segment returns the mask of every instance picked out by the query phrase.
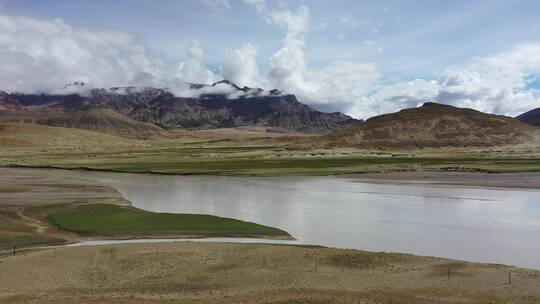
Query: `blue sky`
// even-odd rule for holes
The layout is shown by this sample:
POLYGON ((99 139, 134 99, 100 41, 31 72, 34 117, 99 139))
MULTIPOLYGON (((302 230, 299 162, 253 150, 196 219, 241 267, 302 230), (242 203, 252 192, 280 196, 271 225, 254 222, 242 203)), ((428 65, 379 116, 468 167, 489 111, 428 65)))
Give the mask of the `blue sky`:
MULTIPOLYGON (((388 77, 432 77, 448 66, 461 64, 471 58, 506 50, 512 45, 540 39, 540 24, 538 20, 540 9, 540 1, 493 0, 487 1, 366 1, 291 1, 287 5, 293 8, 306 3, 311 12, 310 29, 307 40, 307 64, 317 66, 336 59, 341 59, 377 62, 388 77)), ((230 8, 216 6, 215 10, 201 1, 177 0, 117 0, 113 1, 99 0, 87 1, 65 0, 46 1, 24 0, 9 0, 4 3, 6 13, 47 19, 60 18, 75 26, 96 29, 112 29, 130 32, 139 37, 152 49, 172 60, 181 60, 184 56, 184 51, 193 39, 201 41, 205 49, 207 65, 218 66, 224 61, 225 49, 233 49, 246 42, 256 43, 260 50, 259 57, 261 65, 281 46, 282 31, 263 21, 253 8, 241 1, 229 1, 230 8)))
MULTIPOLYGON (((58 18, 75 29, 86 29, 92 31, 114 30, 128 33, 150 50, 153 55, 171 63, 190 60, 186 50, 197 40, 204 51, 204 66, 217 75, 230 56, 230 51, 249 43, 257 48, 255 60, 261 75, 271 70, 269 59, 285 46, 284 37, 291 29, 291 25, 274 18, 272 12, 289 12, 293 15, 299 14, 301 6, 307 8, 307 29, 301 33, 301 54, 305 67, 305 79, 328 80, 330 74, 310 74, 309 70, 326 69, 335 71, 334 62, 346 62, 376 66, 376 80, 363 80, 363 90, 347 100, 348 95, 344 94, 334 100, 314 100, 311 87, 270 81, 270 85, 281 84, 314 105, 328 110, 342 110, 360 116, 376 114, 403 106, 413 106, 424 99, 407 95, 409 101, 371 111, 353 110, 361 106, 371 106, 379 101, 362 102, 357 100, 386 94, 383 86, 404 83, 417 79, 439 81, 449 69, 471 70, 471 65, 478 69, 477 59, 512 51, 521 46, 535 45, 540 40, 539 1, 531 0, 449 1, 426 0, 408 1, 362 1, 358 0, 310 1, 264 1, 266 8, 262 11, 243 0, 162 0, 158 1, 142 0, 88 1, 66 0, 47 1, 17 0, 4 0, 0 12, 7 16, 22 16, 39 20, 50 20, 58 18), (378 87, 374 91, 369 86, 378 87)), ((469 95, 456 105, 466 105, 488 111, 503 111, 508 115, 536 104, 536 93, 531 91, 532 96, 519 109, 487 104, 493 100, 474 105, 469 95)), ((514 81, 509 91, 529 89, 514 81)), ((538 69, 534 68, 522 77, 532 77, 538 74, 538 69)), ((361 72, 367 69, 358 67, 355 71, 361 72)), ((341 88, 337 82, 331 89, 341 88)), ((341 71, 331 75, 344 75, 341 71)), ((517 69, 525 69, 522 63, 517 69)), ((265 81, 253 82, 259 84, 265 81)))

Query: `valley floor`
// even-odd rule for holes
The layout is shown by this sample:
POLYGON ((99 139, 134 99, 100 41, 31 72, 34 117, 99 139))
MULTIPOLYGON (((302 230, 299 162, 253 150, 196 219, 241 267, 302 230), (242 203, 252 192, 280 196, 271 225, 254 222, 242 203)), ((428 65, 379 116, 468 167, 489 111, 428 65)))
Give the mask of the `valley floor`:
POLYGON ((407 171, 471 171, 494 172, 525 172, 540 171, 540 147, 526 145, 488 148, 469 148, 400 150, 330 147, 322 145, 316 136, 303 134, 287 134, 250 130, 227 129, 194 131, 182 130, 171 132, 166 136, 147 140, 133 140, 81 130, 18 124, 0 124, 0 143, 3 147, 0 151, 0 166, 50 167, 55 168, 101 170, 123 172, 171 174, 263 175, 268 176, 291 175, 320 175, 407 171))
MULTIPOLYGON (((472 263, 445 259, 394 253, 380 253, 319 247, 251 244, 196 243, 192 242, 127 244, 118 245, 67 247, 29 250, 26 246, 59 244, 67 239, 75 242, 81 236, 56 229, 35 215, 26 213, 28 205, 40 205, 46 209, 68 200, 90 203, 105 201, 126 205, 126 201, 113 189, 81 179, 70 178, 66 171, 57 170, 9 169, 0 169, 0 218, 2 223, 0 237, 20 237, 23 242, 15 254, 4 252, 0 257, 0 303, 171 303, 263 303, 284 304, 386 303, 540 303, 540 275, 538 271, 500 265, 472 263), (8 200, 17 204, 7 205, 8 200)), ((392 173, 356 176, 359 180, 372 182, 391 181, 451 183, 462 181, 469 185, 494 181, 494 187, 502 180, 526 181, 538 173, 487 174, 483 173, 392 173)))
MULTIPOLYGON (((52 248, 39 250, 18 250, 14 255, 6 253, 0 256, 0 303, 263 303, 286 304, 389 303, 540 303, 540 275, 537 271, 506 266, 463 262, 437 258, 304 246, 248 244, 183 243, 133 244, 52 248)), ((429 183, 474 186, 539 188, 540 156, 539 149, 528 147, 486 149, 399 151, 364 150, 348 148, 317 148, 295 143, 296 138, 278 139, 258 133, 231 133, 225 135, 205 132, 181 134, 174 138, 149 141, 123 141, 118 145, 108 142, 106 148, 99 145, 99 137, 88 139, 85 134, 77 134, 78 141, 50 142, 38 132, 34 135, 43 140, 36 146, 26 142, 0 150, 0 166, 54 167, 68 169, 87 169, 170 174, 309 175, 371 173, 356 176, 358 181, 369 182, 429 183), (493 174, 462 171, 523 172, 493 174)), ((0 168, 0 241, 7 247, 17 239, 22 246, 49 245, 78 240, 80 236, 72 232, 62 231, 47 223, 43 215, 34 213, 28 206, 71 203, 88 204, 105 202, 120 205, 130 205, 114 189, 84 180, 75 180, 57 170, 40 170, 0 168)), ((6 138, 4 143, 13 143, 13 138, 6 138)))

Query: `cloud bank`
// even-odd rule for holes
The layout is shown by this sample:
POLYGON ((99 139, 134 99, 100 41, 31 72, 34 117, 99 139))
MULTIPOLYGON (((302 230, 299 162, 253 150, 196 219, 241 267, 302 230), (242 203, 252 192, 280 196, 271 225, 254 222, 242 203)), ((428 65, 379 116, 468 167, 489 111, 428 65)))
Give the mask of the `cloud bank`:
MULTIPOLYGON (((30 18, 0 15, 0 90, 34 93, 47 92, 66 92, 65 85, 78 81, 86 83, 88 87, 109 87, 127 85, 165 87, 178 96, 195 97, 201 94, 192 90, 188 83, 210 84, 226 78, 240 86, 261 87, 267 90, 277 88, 287 93, 296 94, 301 101, 323 110, 345 112, 361 119, 418 105, 427 101, 435 101, 492 113, 515 115, 540 106, 538 92, 528 87, 540 73, 540 41, 519 45, 503 53, 472 59, 467 65, 449 68, 436 79, 419 79, 386 83, 375 62, 335 61, 317 68, 310 68, 305 59, 310 26, 310 9, 306 6, 290 9, 279 6, 271 6, 263 0, 244 0, 262 20, 282 30, 284 34, 281 47, 268 59, 268 66, 261 67, 257 64, 258 46, 248 41, 237 49, 227 51, 227 59, 217 71, 211 71, 204 65, 204 46, 196 39, 186 51, 185 61, 172 63, 151 52, 137 37, 120 31, 99 31, 75 28, 60 20, 38 20, 30 18)), ((215 87, 206 88, 204 94, 222 93, 234 98, 239 96, 227 84, 221 84, 215 87)), ((205 6, 231 9, 229 1, 205 1, 205 6)), ((70 93, 78 87, 69 87, 70 93)))

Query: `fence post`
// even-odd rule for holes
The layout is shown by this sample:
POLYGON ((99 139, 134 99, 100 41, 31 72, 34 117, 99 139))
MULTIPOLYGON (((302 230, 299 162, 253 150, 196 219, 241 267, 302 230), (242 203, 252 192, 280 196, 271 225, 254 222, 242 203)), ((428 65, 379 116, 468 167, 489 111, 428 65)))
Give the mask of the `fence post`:
POLYGON ((509 271, 508 274, 508 284, 511 285, 512 284, 511 277, 511 271, 509 271))

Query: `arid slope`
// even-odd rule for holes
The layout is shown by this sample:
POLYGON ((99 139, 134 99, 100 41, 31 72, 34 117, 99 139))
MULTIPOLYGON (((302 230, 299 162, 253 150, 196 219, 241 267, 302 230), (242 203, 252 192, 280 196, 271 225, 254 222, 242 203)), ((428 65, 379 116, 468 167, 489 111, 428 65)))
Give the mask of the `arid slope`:
POLYGON ((538 138, 539 129, 509 117, 483 113, 475 110, 434 103, 427 103, 418 108, 405 109, 398 112, 379 116, 369 119, 363 124, 321 137, 327 144, 379 148, 418 148, 431 147, 435 148, 444 147, 480 147, 499 146, 532 143, 538 138))
POLYGON ((43 151, 51 150, 51 149, 64 151, 69 150, 90 150, 98 148, 125 147, 134 147, 143 146, 144 144, 137 141, 105 134, 83 130, 46 126, 33 124, 15 123, 0 123, 0 145, 4 151, 13 150, 24 150, 28 149, 34 151, 38 150, 43 151))

